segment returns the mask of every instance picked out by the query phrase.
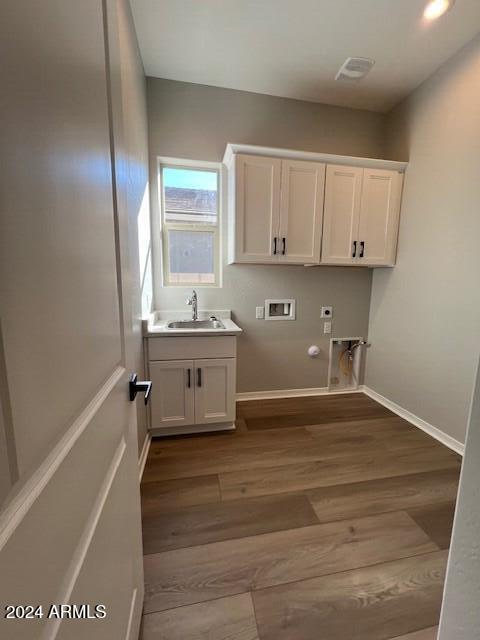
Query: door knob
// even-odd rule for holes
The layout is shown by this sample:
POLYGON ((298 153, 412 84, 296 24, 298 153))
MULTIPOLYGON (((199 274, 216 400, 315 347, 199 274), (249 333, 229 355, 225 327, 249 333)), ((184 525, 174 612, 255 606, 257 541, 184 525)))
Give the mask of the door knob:
POLYGON ((130 401, 134 401, 138 392, 144 392, 144 401, 145 405, 147 405, 150 395, 152 387, 152 381, 138 381, 136 373, 131 375, 129 382, 129 397, 130 401))

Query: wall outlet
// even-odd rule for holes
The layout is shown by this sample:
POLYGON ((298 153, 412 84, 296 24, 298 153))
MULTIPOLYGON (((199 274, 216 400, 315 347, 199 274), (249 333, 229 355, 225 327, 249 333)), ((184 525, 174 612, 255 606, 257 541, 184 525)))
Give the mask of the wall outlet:
POLYGON ((333 307, 331 306, 322 306, 321 309, 321 318, 331 318, 333 315, 333 307))
POLYGON ((330 322, 324 322, 324 334, 329 334, 331 333, 331 329, 332 323, 330 322))
POLYGON ((265 311, 264 306, 257 306, 256 309, 256 319, 264 319, 265 311))

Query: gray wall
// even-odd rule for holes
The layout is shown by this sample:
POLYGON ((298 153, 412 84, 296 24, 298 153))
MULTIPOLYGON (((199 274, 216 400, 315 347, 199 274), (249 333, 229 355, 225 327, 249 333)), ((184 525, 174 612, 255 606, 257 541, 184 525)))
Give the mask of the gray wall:
POLYGON ((480 292, 478 281, 480 270, 480 168, 480 38, 476 38, 437 72, 390 114, 387 124, 389 158, 409 161, 402 206, 397 266, 393 270, 379 269, 374 272, 370 316, 370 340, 372 344, 368 355, 366 384, 375 390, 460 441, 464 441, 470 398, 479 350, 480 292))
POLYGON ((480 625, 480 609, 479 604, 480 582, 480 468, 478 463, 480 456, 480 372, 478 372, 466 442, 466 450, 463 463, 450 553, 447 570, 444 598, 440 623, 439 640, 472 640, 478 637, 480 625))
MULTIPOLYGON (((231 309, 236 320, 245 331, 239 340, 237 390, 241 392, 280 389, 322 387, 327 385, 327 375, 329 338, 323 336, 323 323, 319 317, 321 305, 334 305, 333 329, 336 336, 367 336, 371 280, 371 270, 358 268, 225 265, 223 289, 199 288, 200 308, 231 309), (267 322, 255 320, 255 307, 271 297, 292 297, 297 299, 297 320, 293 322, 267 322), (314 342, 322 348, 322 355, 317 361, 306 356, 306 348, 314 342)), ((372 157, 384 157, 384 116, 376 113, 335 107, 251 93, 153 78, 147 78, 153 243, 159 239, 159 219, 156 162, 158 156, 194 159, 221 162, 227 142, 246 143, 322 152, 372 157)), ((161 288, 160 265, 154 262, 155 284, 154 289, 155 307, 159 309, 184 309, 188 289, 161 288)))

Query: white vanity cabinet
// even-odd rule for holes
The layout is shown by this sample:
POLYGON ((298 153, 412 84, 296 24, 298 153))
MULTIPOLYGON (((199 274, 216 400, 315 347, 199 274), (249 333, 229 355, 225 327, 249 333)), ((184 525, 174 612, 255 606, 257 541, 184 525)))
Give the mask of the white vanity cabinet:
POLYGON ((268 148, 229 144, 223 161, 228 170, 228 263, 336 265, 378 267, 395 265, 402 186, 407 163, 268 148))
POLYGON ((193 337, 148 337, 146 343, 149 377, 153 384, 150 407, 150 427, 154 435, 165 435, 203 431, 233 429, 235 417, 236 367, 236 336, 198 336, 193 337))

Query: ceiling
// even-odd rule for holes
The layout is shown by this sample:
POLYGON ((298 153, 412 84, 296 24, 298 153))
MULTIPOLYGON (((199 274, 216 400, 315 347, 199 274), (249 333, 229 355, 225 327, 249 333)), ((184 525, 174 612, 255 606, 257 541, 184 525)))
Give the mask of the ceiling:
POLYGON ((433 23, 426 24, 422 16, 426 0, 131 0, 146 75, 152 76, 383 112, 387 111, 409 93, 451 56, 480 31, 480 0, 457 0, 451 11, 433 23), (348 56, 372 57, 377 63, 362 82, 334 81, 335 73, 348 56))

